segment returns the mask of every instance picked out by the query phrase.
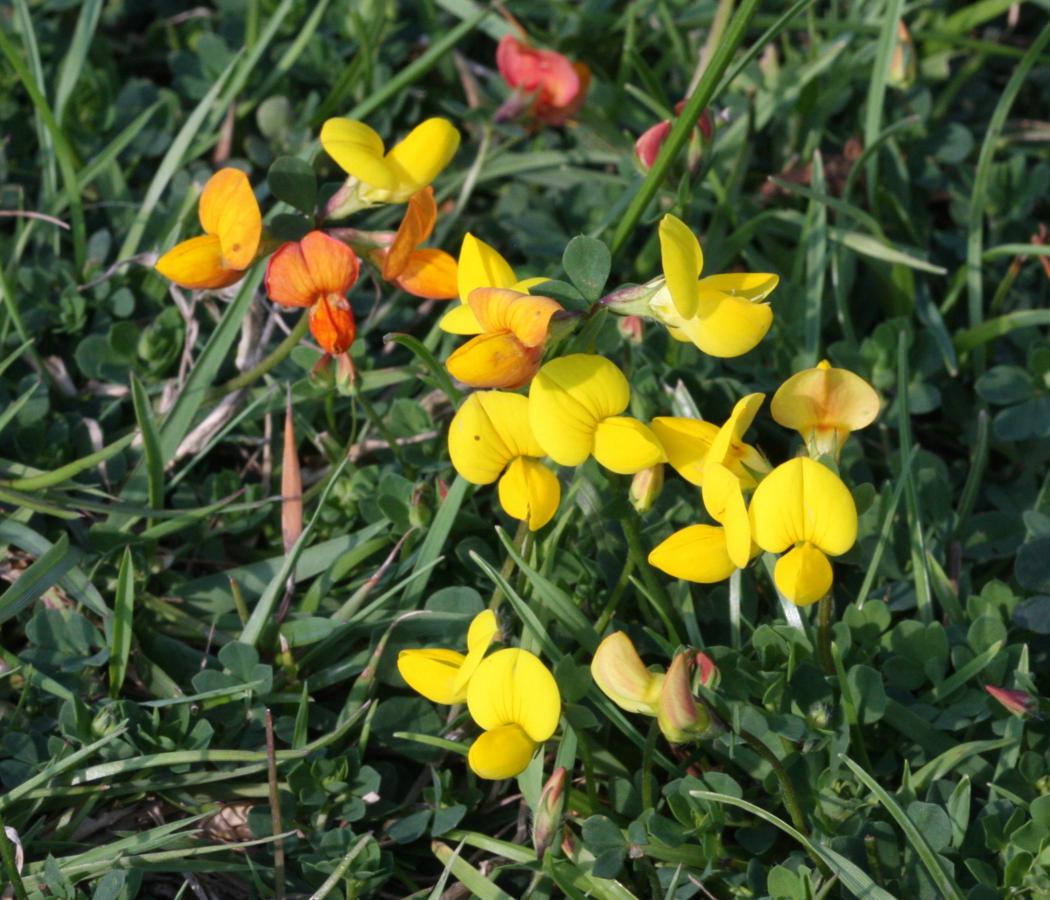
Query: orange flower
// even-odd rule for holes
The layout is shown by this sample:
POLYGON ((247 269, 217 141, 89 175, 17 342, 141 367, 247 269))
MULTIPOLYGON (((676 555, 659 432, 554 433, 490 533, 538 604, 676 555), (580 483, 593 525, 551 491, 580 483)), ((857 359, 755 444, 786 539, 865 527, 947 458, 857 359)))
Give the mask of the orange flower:
POLYGON ((495 288, 476 288, 469 294, 468 303, 481 328, 476 336, 455 351, 446 362, 447 369, 456 378, 472 387, 513 389, 526 385, 539 370, 551 318, 564 308, 553 299, 520 293, 512 290, 495 288))
POLYGON ((200 196, 198 210, 200 222, 205 234, 179 243, 160 258, 155 266, 158 272, 182 287, 201 290, 225 287, 239 280, 255 258, 261 240, 262 220, 260 209, 246 175, 236 168, 223 168, 210 178, 200 196))
MULTIPOLYGON (((665 141, 669 135, 673 125, 672 120, 664 120, 648 128, 635 142, 635 154, 643 169, 647 171, 653 166, 665 141)), ((712 118, 708 109, 704 109, 695 129, 694 140, 698 137, 702 143, 709 143, 713 135, 712 118)), ((675 107, 675 116, 680 115, 686 101, 680 101, 675 107)))
POLYGON ((590 71, 584 63, 572 63, 563 55, 553 51, 537 50, 508 34, 500 40, 497 50, 496 59, 499 72, 515 93, 497 113, 497 120, 513 119, 528 106, 528 113, 537 121, 550 125, 562 125, 578 111, 586 95, 590 80, 590 71))
POLYGON ((456 260, 443 250, 419 247, 431 236, 437 217, 437 210, 432 187, 428 185, 409 199, 405 215, 390 245, 385 248, 378 248, 369 253, 372 259, 381 269, 383 279, 396 285, 409 294, 426 299, 451 299, 458 296, 456 260))
POLYGON ((272 256, 267 267, 265 280, 267 293, 273 301, 283 306, 309 308, 311 333, 328 354, 337 355, 345 353, 353 342, 356 331, 354 316, 345 295, 356 282, 359 274, 359 260, 351 248, 319 231, 311 231, 301 241, 284 243, 272 256))

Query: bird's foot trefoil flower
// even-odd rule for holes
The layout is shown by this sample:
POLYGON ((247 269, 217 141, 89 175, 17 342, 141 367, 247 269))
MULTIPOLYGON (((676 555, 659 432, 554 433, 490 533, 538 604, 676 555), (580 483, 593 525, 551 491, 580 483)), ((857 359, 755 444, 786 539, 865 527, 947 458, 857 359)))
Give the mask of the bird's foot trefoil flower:
POLYGON ((572 62, 556 51, 534 49, 524 42, 508 34, 500 40, 497 50, 496 59, 499 72, 513 92, 511 96, 496 113, 496 121, 507 121, 525 113, 536 122, 548 125, 562 125, 576 113, 584 101, 590 81, 590 71, 586 65, 572 62))
POLYGON ((437 216, 437 209, 432 187, 428 186, 409 199, 405 214, 397 231, 388 246, 371 249, 368 256, 379 268, 383 279, 398 286, 407 293, 420 298, 440 300, 451 299, 458 295, 456 260, 443 250, 420 247, 432 234, 437 216))
POLYGON ((409 649, 401 650, 397 662, 398 671, 412 689, 433 702, 449 705, 466 701, 468 684, 481 663, 491 643, 498 638, 498 626, 495 615, 491 610, 484 610, 473 618, 468 630, 466 655, 450 649, 435 648, 409 649))
POLYGON ((343 218, 358 210, 382 203, 404 203, 425 187, 448 165, 459 147, 460 133, 448 120, 441 118, 428 119, 416 126, 403 140, 387 151, 382 139, 371 127, 360 121, 334 117, 323 124, 320 135, 321 146, 349 177, 346 183, 328 203, 324 214, 327 219, 343 218))
POLYGON ((532 380, 529 395, 529 413, 533 431, 540 445, 552 459, 562 465, 571 466, 579 465, 591 455, 603 466, 618 474, 632 474, 666 461, 664 450, 653 431, 637 419, 622 415, 630 402, 630 388, 624 375, 613 363, 603 357, 587 354, 573 354, 550 361, 544 365, 532 380))
POLYGON ((850 491, 837 475, 824 465, 806 457, 798 457, 776 467, 756 488, 749 509, 752 538, 757 545, 768 552, 785 554, 778 559, 774 572, 774 579, 780 591, 796 605, 803 606, 818 601, 831 590, 833 575, 828 556, 838 556, 848 551, 855 543, 858 523, 856 507, 850 491))
POLYGON ((345 244, 319 231, 311 231, 301 241, 284 243, 271 257, 267 266, 265 280, 267 293, 272 300, 282 306, 308 308, 311 333, 325 352, 334 356, 345 354, 353 342, 356 332, 355 318, 345 295, 355 284, 359 275, 360 265, 355 252, 345 244))
POLYGON ((560 503, 560 486, 556 475, 539 460, 545 454, 533 435, 529 424, 528 399, 520 394, 497 391, 481 391, 470 395, 457 412, 449 428, 449 451, 454 468, 466 480, 476 484, 489 484, 499 479, 499 498, 504 510, 513 517, 526 522, 533 531, 540 529, 553 517, 560 503))
POLYGON ((771 405, 772 417, 781 425, 799 432, 806 444, 809 455, 815 459, 825 454, 837 461, 843 445, 853 431, 860 430, 873 422, 879 413, 880 403, 878 395, 870 384, 849 370, 832 367, 825 359, 815 367, 797 373, 786 380, 775 393, 771 405))
POLYGON ((763 338, 772 324, 773 314, 765 300, 778 284, 779 276, 772 274, 731 273, 700 278, 703 266, 703 254, 699 243, 686 224, 671 214, 664 216, 659 228, 662 262, 666 285, 650 299, 650 314, 665 324, 675 340, 692 343, 708 355, 727 358, 739 356, 753 349, 763 338))
POLYGON ((159 273, 182 287, 201 290, 223 288, 240 280, 256 257, 262 236, 262 218, 259 206, 246 175, 238 169, 228 167, 218 171, 209 179, 199 199, 198 212, 204 235, 183 241, 159 258, 155 267, 159 273))

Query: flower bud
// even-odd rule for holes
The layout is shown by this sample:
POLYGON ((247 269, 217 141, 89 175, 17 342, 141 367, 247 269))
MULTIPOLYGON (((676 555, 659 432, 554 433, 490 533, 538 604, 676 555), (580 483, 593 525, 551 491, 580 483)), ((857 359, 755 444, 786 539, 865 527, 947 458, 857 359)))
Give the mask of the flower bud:
POLYGON ((567 769, 562 766, 555 769, 543 788, 535 813, 533 828, 533 844, 538 858, 542 858, 547 849, 552 846, 555 836, 561 827, 566 799, 567 769))
POLYGON ((661 463, 642 470, 633 476, 630 491, 630 500, 633 507, 640 513, 646 512, 652 507, 662 491, 664 479, 664 465, 661 463))
POLYGON ((699 682, 704 687, 712 688, 716 686, 719 678, 719 673, 716 665, 712 659, 704 652, 698 651, 695 656, 695 663, 698 669, 699 675, 699 682))
POLYGON ((600 689, 615 703, 627 712, 639 712, 653 716, 657 714, 657 704, 664 676, 650 672, 639 657, 629 637, 623 632, 615 632, 603 640, 595 652, 591 665, 592 676, 600 689))
POLYGON ((691 668, 696 659, 690 651, 681 651, 674 657, 661 686, 658 703, 658 724, 666 739, 673 744, 680 744, 703 738, 712 726, 712 718, 705 705, 694 698, 691 683, 691 668))
POLYGON ((1023 691, 985 685, 985 690, 1006 709, 1015 715, 1026 716, 1035 712, 1038 707, 1038 701, 1029 694, 1023 691))
POLYGON ((639 316, 632 315, 621 318, 618 323, 618 328, 622 336, 627 340, 634 344, 639 344, 643 341, 644 320, 639 316))

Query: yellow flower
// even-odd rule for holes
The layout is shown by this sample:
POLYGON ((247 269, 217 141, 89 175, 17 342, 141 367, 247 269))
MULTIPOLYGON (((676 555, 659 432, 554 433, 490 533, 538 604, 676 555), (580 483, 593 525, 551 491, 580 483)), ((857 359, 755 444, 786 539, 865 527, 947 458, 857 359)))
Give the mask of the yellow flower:
POLYGON ((666 283, 649 301, 650 311, 668 327, 672 337, 679 341, 690 342, 709 355, 726 358, 742 355, 755 347, 767 333, 772 323, 773 315, 769 305, 762 302, 777 287, 779 276, 772 274, 732 273, 701 278, 703 256, 698 240, 685 224, 673 215, 666 214, 660 223, 659 232, 663 270, 666 283))
POLYGON ((459 132, 447 119, 431 118, 417 125, 406 137, 387 152, 380 136, 364 122, 342 118, 331 118, 323 124, 320 135, 321 144, 327 153, 350 177, 348 194, 328 213, 333 217, 344 216, 357 209, 380 203, 403 203, 431 183, 457 152, 460 140, 459 132))
MULTIPOLYGON (((604 639, 595 652, 591 665, 592 677, 602 692, 618 706, 628 712, 640 713, 657 718, 660 729, 669 742, 679 744, 709 735, 713 722, 705 705, 697 702, 692 693, 691 676, 697 657, 693 652, 683 651, 676 654, 666 674, 648 671, 629 638, 624 632, 615 632, 604 639)), ((713 665, 707 674, 709 679, 713 674, 713 665)))
POLYGON ((516 388, 527 384, 539 370, 552 316, 563 309, 555 300, 540 296, 535 297, 508 289, 478 288, 471 292, 467 309, 478 324, 477 336, 455 350, 445 362, 449 373, 469 386, 488 388, 516 388))
POLYGON ((774 395, 771 406, 772 417, 782 426, 797 430, 806 442, 809 454, 815 458, 825 454, 837 459, 842 446, 852 431, 860 430, 873 422, 878 415, 880 404, 878 394, 865 380, 846 369, 834 368, 825 360, 815 367, 795 374, 785 381, 774 395))
POLYGON ((468 653, 464 655, 453 650, 437 648, 407 649, 399 653, 397 664, 400 674, 412 689, 433 702, 448 705, 465 702, 469 682, 477 670, 488 648, 498 633, 498 626, 494 612, 485 609, 472 620, 467 637, 468 653))
MULTIPOLYGON (((702 486, 704 468, 712 443, 723 429, 711 422, 682 417, 656 417, 652 423, 652 428, 663 446, 670 464, 684 479, 697 486, 702 486)), ((730 427, 725 433, 726 447, 719 450, 719 461, 730 469, 745 489, 752 489, 757 483, 757 478, 769 472, 771 467, 759 450, 742 440, 765 395, 753 394, 740 400, 725 425, 730 427)))
POLYGON ((704 507, 718 526, 701 524, 689 526, 673 534, 650 552, 649 564, 675 577, 699 583, 714 583, 724 580, 736 569, 746 567, 753 554, 751 527, 743 492, 752 489, 757 483, 755 475, 769 471, 769 466, 758 450, 743 442, 743 436, 763 402, 764 394, 754 393, 740 399, 726 422, 712 434, 705 428, 700 441, 682 440, 682 434, 687 430, 669 423, 707 424, 685 419, 664 421, 657 432, 665 444, 673 464, 676 457, 684 467, 687 479, 697 478, 701 484, 704 507), (702 463, 695 448, 703 446, 703 439, 708 440, 702 463), (663 430, 672 435, 671 441, 664 438, 663 430), (672 457, 672 445, 677 445, 672 457))
POLYGON ((634 418, 620 415, 629 405, 630 390, 624 374, 609 360, 596 355, 575 354, 553 360, 542 367, 532 380, 529 396, 529 414, 533 432, 547 454, 561 465, 574 466, 582 463, 592 454, 601 465, 619 474, 632 474, 665 461, 663 448, 652 430, 634 418))
POLYGON ((471 768, 479 777, 493 780, 514 777, 527 767, 538 746, 551 737, 558 725, 561 709, 561 697, 553 675, 535 655, 516 647, 498 651, 482 661, 470 681, 467 690, 467 705, 472 718, 484 731, 469 748, 468 761, 471 768))
POLYGON ((484 330, 468 303, 473 290, 480 288, 497 288, 513 290, 519 293, 528 293, 530 288, 549 279, 538 277, 519 280, 511 267, 500 253, 468 232, 463 239, 457 264, 457 285, 461 305, 451 310, 440 320, 439 327, 444 331, 455 334, 470 335, 480 334, 484 330))
POLYGON ((832 567, 827 557, 842 555, 854 545, 857 531, 857 513, 854 501, 846 485, 829 468, 809 458, 799 457, 777 467, 759 485, 752 498, 749 512, 753 540, 765 551, 777 553, 793 548, 778 560, 774 574, 777 586, 788 599, 800 606, 816 602, 832 588, 832 567))
POLYGON ((528 523, 531 530, 542 528, 554 516, 560 501, 560 485, 554 473, 537 459, 545 454, 530 430, 528 400, 522 395, 496 391, 484 391, 471 394, 456 413, 449 430, 449 450, 453 466, 466 480, 476 484, 490 484, 499 478, 499 498, 504 510, 513 517, 528 523))
POLYGON ((611 634, 602 640, 595 652, 590 667, 593 679, 604 694, 625 711, 642 713, 656 717, 660 691, 664 678, 664 674, 650 672, 640 658, 630 638, 622 630, 611 634))
POLYGON ((227 286, 239 280, 256 257, 262 234, 262 219, 259 206, 246 175, 238 169, 228 167, 218 171, 210 178, 200 196, 198 208, 200 222, 205 234, 179 243, 160 258, 155 265, 158 272, 181 286, 191 289, 215 289, 227 286))

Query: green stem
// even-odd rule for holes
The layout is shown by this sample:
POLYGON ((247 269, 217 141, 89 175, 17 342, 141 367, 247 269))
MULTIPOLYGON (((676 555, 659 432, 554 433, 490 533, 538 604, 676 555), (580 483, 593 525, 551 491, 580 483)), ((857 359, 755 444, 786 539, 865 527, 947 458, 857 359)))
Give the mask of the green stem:
POLYGON ((835 670, 831 650, 831 628, 834 609, 834 605, 830 591, 819 600, 818 609, 817 638, 819 658, 824 672, 829 675, 835 675, 835 670))
POLYGON ((618 581, 609 596, 605 606, 595 626, 595 631, 598 635, 602 634, 614 615, 634 569, 634 556, 628 555, 626 559, 618 581))
POLYGON ((797 797, 794 786, 788 773, 782 763, 770 749, 756 736, 742 727, 737 733, 757 754, 770 764, 781 786, 784 804, 796 828, 803 833, 808 833, 809 829, 797 797))
POLYGON ((713 96, 722 76, 743 39, 747 27, 758 6, 758 0, 744 0, 739 11, 733 18, 697 85, 676 121, 655 162, 629 205, 612 238, 611 251, 614 256, 625 244, 677 158, 686 146, 701 115, 713 96))
POLYGON ((269 372, 281 362, 298 346, 309 328, 309 314, 305 311, 292 330, 274 350, 251 368, 209 392, 208 399, 213 400, 249 386, 269 372))
POLYGON ((652 768, 657 736, 660 732, 656 719, 651 722, 643 749, 642 766, 642 782, 641 786, 642 808, 647 809, 654 808, 653 799, 653 785, 652 768))
MULTIPOLYGON (((529 534, 528 522, 520 519, 512 543, 515 550, 523 559, 525 544, 529 534)), ((513 557, 508 553, 501 568, 500 573, 503 580, 509 582, 515 565, 513 557)), ((493 592, 488 607, 495 612, 502 601, 504 594, 498 585, 493 592)))
POLYGON ((653 602, 669 630, 669 638, 676 644, 682 643, 681 637, 675 625, 677 617, 672 602, 663 585, 650 565, 642 542, 636 513, 632 510, 619 519, 627 543, 629 555, 634 561, 634 566, 639 572, 653 602))

